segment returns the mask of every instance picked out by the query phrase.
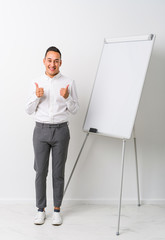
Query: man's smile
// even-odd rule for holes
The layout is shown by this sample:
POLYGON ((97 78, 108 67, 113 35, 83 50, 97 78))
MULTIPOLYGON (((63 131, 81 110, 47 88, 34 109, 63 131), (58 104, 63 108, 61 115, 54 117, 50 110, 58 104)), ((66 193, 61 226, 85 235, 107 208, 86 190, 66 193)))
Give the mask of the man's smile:
POLYGON ((48 68, 52 71, 56 70, 56 68, 54 66, 53 68, 51 67, 48 68))

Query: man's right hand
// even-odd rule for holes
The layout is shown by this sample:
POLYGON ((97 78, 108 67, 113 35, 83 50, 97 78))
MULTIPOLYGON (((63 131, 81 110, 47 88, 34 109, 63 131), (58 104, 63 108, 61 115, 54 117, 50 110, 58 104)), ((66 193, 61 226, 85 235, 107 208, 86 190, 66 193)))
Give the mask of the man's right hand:
POLYGON ((42 97, 44 94, 44 89, 43 88, 39 88, 38 83, 35 83, 36 87, 36 96, 38 97, 42 97))

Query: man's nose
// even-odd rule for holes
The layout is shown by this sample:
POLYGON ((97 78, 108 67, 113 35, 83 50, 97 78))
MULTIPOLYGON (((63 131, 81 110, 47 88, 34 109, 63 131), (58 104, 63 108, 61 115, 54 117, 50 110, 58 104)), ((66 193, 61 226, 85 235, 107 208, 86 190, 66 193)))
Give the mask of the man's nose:
POLYGON ((55 63, 53 61, 51 64, 51 67, 54 67, 55 65, 55 63))

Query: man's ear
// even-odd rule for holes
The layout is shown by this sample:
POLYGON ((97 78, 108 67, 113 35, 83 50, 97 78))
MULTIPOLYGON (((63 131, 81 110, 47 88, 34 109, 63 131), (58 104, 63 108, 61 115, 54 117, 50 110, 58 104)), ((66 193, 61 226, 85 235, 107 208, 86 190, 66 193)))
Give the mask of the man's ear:
POLYGON ((62 64, 62 60, 60 60, 60 67, 62 64))
POLYGON ((45 57, 43 60, 44 66, 45 64, 45 57))

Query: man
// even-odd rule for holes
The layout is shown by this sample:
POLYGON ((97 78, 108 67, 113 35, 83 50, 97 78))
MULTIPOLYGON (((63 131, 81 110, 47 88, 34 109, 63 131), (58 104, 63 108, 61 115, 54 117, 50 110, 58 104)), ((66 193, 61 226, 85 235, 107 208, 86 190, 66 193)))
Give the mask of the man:
POLYGON ((69 141, 70 137, 68 125, 68 121, 69 113, 75 114, 79 107, 75 84, 74 82, 61 74, 60 69, 62 63, 61 56, 61 52, 54 46, 47 49, 43 62, 45 66, 45 74, 38 79, 33 84, 33 90, 31 95, 28 100, 26 107, 26 111, 29 115, 34 113, 36 124, 33 135, 33 142, 35 159, 34 160, 34 168, 36 172, 35 186, 36 190, 36 205, 38 209, 34 222, 34 224, 43 224, 46 218, 45 209, 47 205, 46 200, 46 180, 48 172, 50 149, 52 152, 52 172, 53 194, 54 208, 52 224, 55 225, 62 225, 62 218, 60 214, 60 207, 62 202, 64 186, 64 173, 69 141))

